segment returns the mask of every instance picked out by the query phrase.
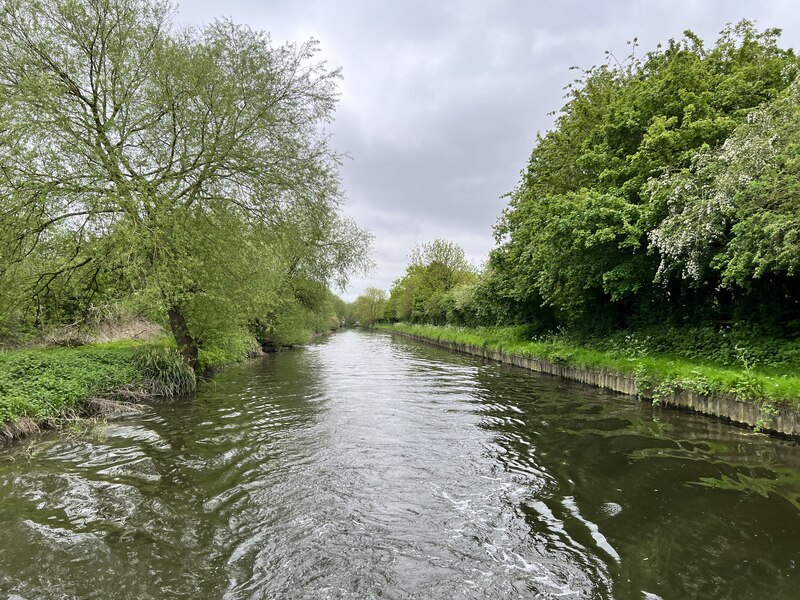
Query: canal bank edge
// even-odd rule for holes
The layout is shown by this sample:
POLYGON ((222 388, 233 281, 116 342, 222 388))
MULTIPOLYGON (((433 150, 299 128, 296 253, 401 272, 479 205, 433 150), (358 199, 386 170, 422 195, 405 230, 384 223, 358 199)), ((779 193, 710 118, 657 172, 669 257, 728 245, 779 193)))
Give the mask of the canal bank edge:
MULTIPOLYGON (((128 340, 72 346, 21 348, 0 351, 0 447, 7 446, 35 434, 92 419, 110 419, 146 410, 147 401, 193 393, 198 382, 209 380, 224 369, 241 362, 302 344, 278 344, 263 348, 254 342, 247 344, 241 352, 208 352, 202 373, 192 373, 168 339, 147 342, 128 340)), ((313 332, 309 341, 332 332, 313 332)))
POLYGON ((5 445, 45 430, 61 428, 84 419, 106 418, 142 411, 142 403, 152 398, 189 393, 195 388, 196 376, 183 361, 175 349, 161 341, 120 340, 120 341, 72 346, 59 346, 12 349, 0 352, 0 445, 5 445))
MULTIPOLYGON (((653 402, 653 389, 639 389, 635 376, 609 370, 558 364, 544 360, 459 342, 446 341, 400 331, 389 326, 380 328, 396 335, 460 353, 467 354, 537 372, 639 398, 653 402)), ((690 411, 712 417, 724 419, 736 424, 756 428, 762 432, 787 436, 800 439, 800 413, 792 407, 770 405, 768 413, 762 405, 726 396, 701 394, 688 390, 675 390, 658 398, 659 404, 669 408, 690 411)))

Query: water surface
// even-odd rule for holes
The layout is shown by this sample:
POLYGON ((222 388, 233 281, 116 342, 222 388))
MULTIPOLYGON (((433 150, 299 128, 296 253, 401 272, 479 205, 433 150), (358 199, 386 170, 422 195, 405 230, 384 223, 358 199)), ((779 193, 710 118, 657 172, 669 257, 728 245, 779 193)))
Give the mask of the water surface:
POLYGON ((0 598, 443 598, 792 599, 800 597, 800 449, 794 442, 772 439, 697 416, 664 411, 630 399, 378 333, 346 331, 305 348, 274 354, 225 371, 191 398, 157 404, 144 413, 80 433, 52 434, 0 453, 0 598))

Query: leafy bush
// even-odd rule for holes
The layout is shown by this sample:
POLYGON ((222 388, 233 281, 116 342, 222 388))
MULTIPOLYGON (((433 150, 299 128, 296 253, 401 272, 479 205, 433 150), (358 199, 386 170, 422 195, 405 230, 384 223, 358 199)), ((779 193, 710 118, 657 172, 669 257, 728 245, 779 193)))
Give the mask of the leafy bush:
POLYGON ((261 347, 253 335, 242 329, 231 329, 226 335, 217 337, 212 344, 200 348, 198 359, 198 370, 201 374, 235 364, 259 352, 261 347))

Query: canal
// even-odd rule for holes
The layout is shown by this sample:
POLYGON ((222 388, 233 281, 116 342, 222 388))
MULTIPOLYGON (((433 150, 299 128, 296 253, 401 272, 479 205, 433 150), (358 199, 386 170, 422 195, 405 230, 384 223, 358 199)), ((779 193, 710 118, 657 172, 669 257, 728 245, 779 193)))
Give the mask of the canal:
POLYGON ((0 452, 0 598, 367 598, 768 599, 798 598, 800 576, 800 446, 697 416, 666 411, 642 402, 378 333, 348 330, 305 347, 270 355, 224 371, 190 398, 158 403, 139 414, 80 431, 54 432, 0 452))

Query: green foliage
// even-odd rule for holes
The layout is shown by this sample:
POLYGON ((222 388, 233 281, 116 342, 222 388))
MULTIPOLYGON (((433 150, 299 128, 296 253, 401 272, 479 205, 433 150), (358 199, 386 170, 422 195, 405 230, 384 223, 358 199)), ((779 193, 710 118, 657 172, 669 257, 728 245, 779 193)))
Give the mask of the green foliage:
MULTIPOLYGON (((39 422, 56 422, 66 416, 79 412, 83 403, 93 397, 113 397, 121 392, 127 398, 131 393, 144 396, 160 396, 183 395, 193 392, 196 386, 195 372, 188 366, 176 348, 162 343, 144 343, 127 341, 91 345, 74 348, 59 348, 0 351, 0 425, 25 416, 39 422)), ((259 348, 253 337, 243 334, 237 339, 229 340, 228 345, 205 351, 202 362, 203 368, 217 368, 243 359, 249 353, 259 348)))
POLYGON ((144 300, 162 324, 171 326, 179 351, 193 364, 201 350, 220 359, 231 341, 253 327, 297 330, 296 323, 315 321, 321 302, 306 293, 345 284, 351 271, 367 268, 370 236, 341 215, 340 155, 331 148, 324 128, 333 118, 340 74, 318 61, 316 42, 274 46, 267 34, 222 19, 200 28, 179 29, 171 24, 172 6, 159 0, 42 0, 19 2, 8 0, 0 17, 0 84, 0 147, 4 160, 0 190, 0 334, 84 319, 93 305, 136 297, 144 300))
POLYGON ((339 298, 318 282, 306 279, 296 279, 283 296, 266 306, 258 318, 250 324, 249 330, 255 335, 255 339, 264 347, 273 350, 281 347, 307 343, 314 335, 337 330, 341 322, 349 318, 350 310, 346 302, 339 298))
POLYGON ((423 336, 503 350, 556 363, 608 369, 633 375, 639 389, 659 403, 681 389, 707 395, 724 394, 761 404, 766 419, 777 402, 800 402, 800 320, 800 222, 798 152, 800 145, 800 97, 796 56, 778 47, 779 30, 760 31, 745 21, 726 28, 711 48, 691 32, 642 57, 592 68, 577 78, 553 130, 538 138, 525 172, 494 232, 498 243, 484 272, 455 281, 422 250, 416 251, 404 277, 394 283, 386 315, 413 325, 396 324, 396 328, 423 336), (524 327, 474 327, 517 324, 524 327))
POLYGON ((352 317, 361 324, 366 326, 370 326, 384 318, 387 300, 387 296, 386 292, 377 288, 371 287, 365 290, 354 302, 351 311, 352 317))
POLYGON ((447 321, 448 314, 457 310, 457 301, 452 291, 457 287, 474 283, 478 276, 466 260, 463 249, 452 242, 444 240, 436 240, 428 244, 418 245, 413 249, 405 275, 396 281, 391 290, 388 304, 394 314, 386 315, 389 320, 402 320, 420 322, 433 322, 442 324, 447 321))
POLYGON ((149 348, 141 352, 135 357, 134 366, 139 377, 143 378, 143 382, 149 393, 159 396, 184 395, 193 392, 196 386, 196 379, 194 371, 187 365, 178 351, 171 348, 149 348))
POLYGON ((758 371, 775 374, 800 372, 800 340, 779 338, 780 332, 743 323, 732 326, 715 327, 707 326, 685 327, 657 326, 599 334, 578 330, 562 330, 558 333, 540 336, 536 339, 554 341, 559 340, 630 358, 646 357, 655 355, 670 356, 685 360, 758 371))
POLYGON ((640 59, 632 56, 621 65, 606 64, 583 72, 572 88, 554 129, 538 139, 520 183, 495 231, 499 246, 491 255, 489 276, 497 292, 491 301, 501 304, 491 312, 512 323, 522 311, 528 320, 549 321, 551 309, 561 323, 612 330, 639 320, 664 321, 731 319, 751 312, 754 304, 770 305, 758 317, 777 319, 798 310, 798 216, 796 172, 798 139, 797 57, 778 47, 779 30, 759 31, 746 21, 725 29, 714 45, 708 48, 691 32, 640 59))
POLYGON ((350 320, 351 316, 351 307, 349 303, 331 292, 329 292, 329 304, 331 312, 329 319, 334 316, 336 323, 331 322, 331 329, 338 329, 341 324, 350 320))
POLYGON ((75 348, 67 348, 5 351, 0 353, 0 423, 12 421, 22 416, 38 420, 56 419, 71 411, 77 410, 82 402, 91 396, 107 394, 130 385, 143 385, 146 376, 138 365, 143 352, 164 352, 163 349, 150 348, 139 343, 125 342, 75 348))
POLYGON ((197 369, 199 373, 208 373, 242 361, 247 358, 258 355, 261 350, 261 345, 251 332, 244 330, 228 330, 225 337, 217 337, 213 343, 200 348, 197 369))
POLYGON ((661 274, 678 269, 684 277, 697 280, 719 272, 725 285, 747 289, 753 280, 768 277, 796 277, 800 263, 800 189, 798 185, 798 145, 800 141, 800 85, 796 80, 772 102, 750 114, 747 122, 738 127, 720 148, 699 153, 690 168, 669 174, 651 183, 651 195, 667 205, 669 215, 650 235, 661 257, 661 274))

